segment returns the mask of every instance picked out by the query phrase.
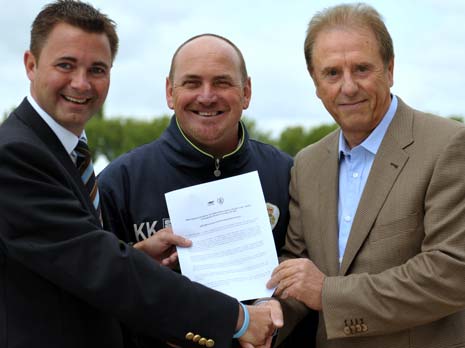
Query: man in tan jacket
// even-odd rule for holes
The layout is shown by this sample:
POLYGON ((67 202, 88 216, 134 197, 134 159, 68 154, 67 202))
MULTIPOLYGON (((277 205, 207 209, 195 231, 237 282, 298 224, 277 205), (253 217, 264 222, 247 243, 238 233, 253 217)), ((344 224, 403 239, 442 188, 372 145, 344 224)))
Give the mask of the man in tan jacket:
POLYGON ((390 92, 393 82, 394 58, 392 40, 378 12, 371 7, 363 4, 333 6, 317 14, 310 22, 305 43, 305 53, 308 70, 315 84, 317 94, 340 128, 317 143, 302 150, 296 157, 291 179, 290 223, 283 255, 285 259, 275 270, 268 286, 277 286, 276 295, 284 299, 287 329, 311 308, 320 312, 316 347, 377 347, 417 347, 422 348, 465 347, 465 128, 463 124, 414 110, 390 92))

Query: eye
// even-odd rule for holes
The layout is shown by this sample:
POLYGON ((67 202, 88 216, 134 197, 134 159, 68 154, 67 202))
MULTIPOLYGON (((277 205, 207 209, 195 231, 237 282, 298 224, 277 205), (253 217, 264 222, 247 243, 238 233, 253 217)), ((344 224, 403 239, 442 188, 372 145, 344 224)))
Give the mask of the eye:
POLYGON ((369 70, 369 66, 367 65, 357 65, 355 69, 356 72, 359 73, 363 74, 368 72, 369 70))
POLYGON ((196 88, 200 86, 200 81, 196 80, 187 80, 182 83, 182 86, 191 89, 196 88))
POLYGON ((90 73, 93 75, 106 75, 106 69, 102 67, 98 66, 95 66, 90 68, 90 73))
POLYGON ((64 70, 67 71, 72 69, 72 64, 67 62, 61 62, 57 64, 56 63, 56 67, 60 69, 60 70, 64 70))
POLYGON ((337 76, 338 72, 336 69, 330 69, 327 74, 328 76, 332 77, 337 76))
POLYGON ((334 79, 338 77, 340 72, 339 71, 337 68, 328 68, 323 71, 323 77, 326 78, 330 79, 334 79))
POLYGON ((214 85, 217 87, 222 88, 228 88, 232 86, 232 85, 231 81, 227 80, 217 80, 219 81, 215 81, 214 85))

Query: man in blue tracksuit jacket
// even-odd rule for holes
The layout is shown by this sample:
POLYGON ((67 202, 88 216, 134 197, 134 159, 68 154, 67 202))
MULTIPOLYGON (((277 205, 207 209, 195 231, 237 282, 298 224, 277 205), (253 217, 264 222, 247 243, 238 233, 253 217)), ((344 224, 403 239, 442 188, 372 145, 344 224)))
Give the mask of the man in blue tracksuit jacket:
MULTIPOLYGON (((173 56, 170 72, 166 82, 166 94, 168 106, 175 112, 168 127, 159 139, 135 149, 113 161, 99 176, 99 186, 106 226, 125 242, 140 243, 170 225, 170 221, 164 195, 170 191, 258 170, 278 255, 281 247, 284 243, 289 217, 288 213, 290 170, 294 161, 290 156, 270 145, 250 139, 244 125, 240 120, 243 110, 248 107, 251 95, 251 83, 247 73, 242 53, 230 40, 213 34, 203 34, 189 39, 180 46, 173 56)), ((309 343, 313 328, 306 327, 303 342, 309 343)), ((166 347, 162 342, 143 345, 138 337, 139 346, 166 347)), ((242 187, 237 187, 237 194, 242 194, 242 187)), ((295 339, 290 346, 299 346, 295 339)))
MULTIPOLYGON (((164 196, 166 192, 190 186, 254 171, 258 171, 266 202, 277 250, 283 245, 289 217, 288 210, 289 195, 288 190, 292 158, 288 155, 270 145, 250 139, 244 124, 240 122, 241 141, 237 149, 221 158, 216 158, 197 147, 186 138, 173 116, 169 126, 159 139, 135 149, 113 161, 99 176, 99 190, 105 213, 108 217, 109 228, 121 239, 128 242, 138 242, 149 237, 158 230, 171 225, 164 196)), ((237 187, 237 192, 241 195, 241 188, 237 187)))

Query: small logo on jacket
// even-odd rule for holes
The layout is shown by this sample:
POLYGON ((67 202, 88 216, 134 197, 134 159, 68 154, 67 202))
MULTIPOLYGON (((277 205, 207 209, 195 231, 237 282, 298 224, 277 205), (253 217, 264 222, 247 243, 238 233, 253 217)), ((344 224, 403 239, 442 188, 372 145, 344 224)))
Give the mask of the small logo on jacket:
POLYGON ((274 229, 279 220, 280 212, 279 208, 277 206, 267 202, 266 205, 269 218, 270 222, 271 228, 274 229))

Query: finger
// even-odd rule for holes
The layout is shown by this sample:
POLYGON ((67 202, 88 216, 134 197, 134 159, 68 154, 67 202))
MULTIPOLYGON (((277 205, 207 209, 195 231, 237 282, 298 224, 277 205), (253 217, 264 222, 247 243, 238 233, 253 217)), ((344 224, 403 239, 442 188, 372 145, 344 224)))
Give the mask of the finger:
POLYGON ((255 348, 251 343, 240 341, 242 340, 239 340, 241 347, 246 348, 255 348))
POLYGON ((163 242, 167 244, 172 245, 183 247, 189 247, 192 245, 192 241, 183 237, 179 235, 171 234, 166 233, 163 237, 163 242))
POLYGON ((275 294, 276 296, 280 296, 288 287, 290 283, 290 282, 287 278, 279 281, 280 282, 276 285, 275 294))
POLYGON ((293 268, 293 264, 300 259, 290 259, 292 260, 287 260, 283 261, 273 270, 272 275, 273 276, 289 268, 293 268))
POLYGON ((162 260, 162 264, 166 266, 169 266, 175 264, 178 259, 178 254, 177 252, 173 252, 172 254, 162 260))
POLYGON ((272 289, 278 286, 283 279, 283 275, 282 271, 275 273, 268 281, 266 285, 266 286, 268 289, 272 289))
POLYGON ((271 289, 278 286, 278 284, 284 280, 285 279, 293 275, 296 271, 293 267, 289 267, 283 263, 274 270, 270 279, 266 284, 267 288, 271 289), (282 268, 281 265, 285 265, 282 268))
POLYGON ((270 348, 271 346, 272 341, 273 337, 274 336, 269 336, 266 341, 264 346, 262 347, 266 348, 270 348))
POLYGON ((271 300, 270 303, 270 313, 271 319, 275 328, 279 328, 283 327, 283 315, 281 306, 279 302, 275 300, 271 300))

